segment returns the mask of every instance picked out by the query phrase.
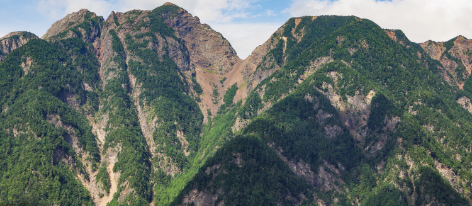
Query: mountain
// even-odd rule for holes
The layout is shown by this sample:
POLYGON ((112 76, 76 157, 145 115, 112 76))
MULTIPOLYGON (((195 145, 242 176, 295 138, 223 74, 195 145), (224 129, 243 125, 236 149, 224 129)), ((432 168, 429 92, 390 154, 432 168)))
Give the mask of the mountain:
POLYGON ((472 40, 459 36, 447 42, 412 43, 400 30, 382 29, 372 21, 352 16, 326 16, 291 18, 245 60, 240 59, 231 45, 223 36, 177 5, 167 3, 151 11, 134 10, 123 13, 114 11, 105 19, 87 10, 75 12, 58 21, 40 38, 28 32, 15 32, 0 39, 0 128, 0 202, 15 203, 25 202, 48 205, 363 205, 471 205, 472 162, 471 113, 472 83, 471 79, 472 40))
POLYGON ((5 36, 0 39, 0 62, 3 61, 8 54, 27 43, 29 40, 38 38, 37 36, 29 32, 11 32, 5 36))

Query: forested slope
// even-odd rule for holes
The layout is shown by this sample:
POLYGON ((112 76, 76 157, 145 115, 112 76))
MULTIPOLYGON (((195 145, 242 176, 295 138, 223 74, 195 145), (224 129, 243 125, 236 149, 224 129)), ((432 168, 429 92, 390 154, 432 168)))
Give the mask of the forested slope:
MULTIPOLYGON (((468 205, 470 196, 470 156, 468 152, 471 142, 468 132, 470 125, 470 114, 456 100, 471 95, 452 84, 448 84, 442 75, 443 67, 441 62, 434 60, 417 44, 410 42, 400 30, 383 30, 369 20, 350 17, 323 16, 318 18, 308 17, 290 19, 282 28, 283 32, 275 33, 272 39, 279 38, 279 43, 264 58, 273 60, 272 64, 258 65, 257 70, 273 70, 272 74, 255 87, 238 111, 238 123, 246 126, 236 133, 259 138, 276 151, 296 175, 311 185, 306 190, 314 196, 306 199, 313 204, 412 205, 443 204, 468 205)), ((199 203, 198 195, 202 192, 217 196, 216 202, 232 199, 227 192, 218 188, 228 187, 232 183, 216 181, 220 175, 207 172, 216 164, 209 164, 198 172, 195 185, 189 185, 179 201, 199 203), (200 176, 215 179, 211 183, 200 176), (200 186, 209 184, 210 189, 200 186)), ((238 175, 249 179, 254 175, 249 172, 238 175)), ((251 199, 252 194, 244 194, 243 199, 251 199)))
POLYGON ((418 44, 409 41, 401 31, 383 29, 371 21, 351 16, 327 16, 291 18, 245 60, 239 59, 228 41, 210 27, 178 6, 168 3, 151 11, 112 12, 107 20, 86 10, 80 10, 55 23, 41 39, 28 32, 13 33, 1 39, 0 68, 0 138, 0 202, 18 203, 23 201, 48 205, 188 205, 469 205, 471 196, 471 113, 472 84, 470 79, 471 41, 461 36, 444 43, 430 42, 418 44))

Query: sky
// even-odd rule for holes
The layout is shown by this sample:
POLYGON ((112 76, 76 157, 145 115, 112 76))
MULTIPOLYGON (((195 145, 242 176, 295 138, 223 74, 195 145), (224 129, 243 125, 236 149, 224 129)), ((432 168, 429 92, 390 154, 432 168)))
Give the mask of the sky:
POLYGON ((200 18, 201 22, 209 25, 228 39, 237 52, 239 57, 245 59, 258 46, 262 44, 281 26, 291 17, 327 15, 353 15, 372 20, 382 28, 402 30, 411 41, 419 43, 429 40, 438 41, 446 41, 460 35, 472 40, 472 0, 0 0, 0 38, 12 31, 29 31, 41 37, 53 23, 63 18, 68 14, 84 8, 96 13, 106 19, 111 11, 124 12, 134 9, 151 10, 167 2, 171 2, 185 9, 200 18))

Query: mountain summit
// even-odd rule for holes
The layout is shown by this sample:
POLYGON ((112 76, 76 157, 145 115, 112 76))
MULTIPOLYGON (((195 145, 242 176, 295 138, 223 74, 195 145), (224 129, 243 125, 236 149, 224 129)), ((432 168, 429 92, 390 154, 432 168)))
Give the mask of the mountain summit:
POLYGON ((352 16, 307 16, 290 19, 243 61, 224 37, 183 9, 170 2, 149 11, 112 12, 106 19, 84 9, 71 14, 53 24, 42 38, 27 32, 14 32, 0 39, 0 202, 54 205, 384 205, 470 205, 472 185, 472 135, 472 82, 471 78, 472 40, 459 36, 447 42, 412 43, 400 30, 382 29, 372 21, 352 16))

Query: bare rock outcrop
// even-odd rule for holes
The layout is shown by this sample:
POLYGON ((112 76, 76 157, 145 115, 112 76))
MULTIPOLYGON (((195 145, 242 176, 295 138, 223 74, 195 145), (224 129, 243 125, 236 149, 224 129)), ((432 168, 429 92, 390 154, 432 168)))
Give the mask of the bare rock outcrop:
POLYGON ((94 47, 93 52, 98 57, 100 57, 100 51, 102 31, 104 19, 100 16, 98 16, 94 13, 86 9, 82 9, 77 12, 72 13, 60 20, 55 22, 47 31, 41 38, 50 41, 54 41, 62 39, 76 38, 80 38, 86 43, 91 43, 94 47))
POLYGON ((228 41, 219 33, 213 30, 209 25, 201 23, 198 17, 194 16, 181 8, 177 16, 164 18, 165 23, 176 31, 177 37, 181 39, 189 52, 192 63, 213 72, 223 75, 232 70, 234 65, 236 64, 239 59, 237 56, 236 52, 228 41))
POLYGON ((464 80, 469 77, 472 72, 472 40, 468 39, 463 36, 459 36, 447 42, 438 42, 428 41, 420 44, 424 51, 433 59, 440 61, 442 68, 442 72, 441 76, 450 84, 459 86, 462 90, 464 84, 464 80))
POLYGON ((247 87, 246 91, 248 95, 258 84, 271 75, 277 70, 281 67, 275 64, 274 68, 269 68, 274 62, 274 58, 266 58, 267 54, 273 49, 275 49, 280 40, 284 41, 283 33, 285 25, 277 30, 265 43, 259 46, 242 62, 241 67, 241 71, 244 81, 247 82, 247 87), (258 69, 258 67, 262 67, 270 69, 258 69))
POLYGON ((463 36, 458 36, 454 41, 454 45, 448 52, 450 53, 452 57, 457 58, 460 62, 465 68, 467 72, 467 76, 471 75, 472 65, 472 40, 468 39, 463 36))
POLYGON ((433 59, 440 61, 441 57, 441 56, 445 50, 446 49, 443 44, 445 43, 441 42, 438 42, 429 41, 425 42, 420 44, 420 45, 427 54, 433 59))
MULTIPOLYGON (((187 205, 192 204, 197 206, 214 205, 214 204, 218 198, 218 194, 216 194, 214 195, 203 191, 199 191, 196 189, 194 189, 188 193, 184 198, 182 203, 184 204, 182 205, 187 205)), ((224 205, 224 201, 220 201, 222 202, 219 202, 218 206, 223 205, 224 205)))
POLYGON ((471 100, 467 97, 465 96, 460 98, 457 101, 460 105, 470 113, 472 113, 472 105, 471 100))
POLYGON ((67 16, 60 20, 55 22, 47 31, 41 38, 47 40, 65 31, 70 28, 73 28, 77 26, 86 20, 91 18, 96 17, 96 14, 86 9, 82 9, 77 12, 73 12, 73 13, 67 15, 67 16))
POLYGON ((15 50, 29 42, 29 41, 33 39, 37 39, 39 37, 29 32, 21 31, 19 32, 12 32, 1 38, 0 39, 0 62, 4 60, 8 54, 9 54, 15 50))
MULTIPOLYGON (((394 41, 404 46, 407 44, 405 42, 398 39, 398 36, 397 38, 395 31, 397 30, 392 30, 386 29, 384 30, 389 37, 394 41)), ((407 47, 409 47, 408 45, 407 47)))
MULTIPOLYGON (((281 147, 277 147, 274 143, 268 143, 268 145, 275 150, 277 154, 289 167, 296 175, 304 180, 308 183, 313 187, 319 187, 323 192, 330 191, 334 191, 341 192, 345 190, 344 185, 345 184, 341 179, 339 170, 334 166, 323 160, 323 164, 318 167, 316 172, 312 170, 310 164, 306 163, 302 159, 296 160, 290 160, 282 155, 283 151, 281 147)), ((338 164, 338 168, 344 170, 344 167, 340 164, 338 164)))

